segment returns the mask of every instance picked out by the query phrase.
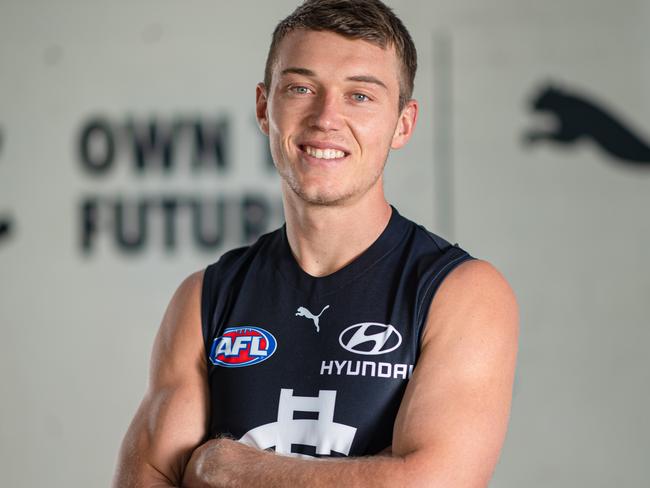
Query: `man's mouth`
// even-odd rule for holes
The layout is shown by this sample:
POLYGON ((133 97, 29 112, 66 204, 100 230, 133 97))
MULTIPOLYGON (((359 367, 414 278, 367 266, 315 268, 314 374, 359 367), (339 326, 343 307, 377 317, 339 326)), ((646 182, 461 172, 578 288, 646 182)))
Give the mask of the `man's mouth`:
POLYGON ((305 153, 314 158, 327 160, 334 159, 338 159, 342 158, 346 156, 345 152, 338 149, 330 148, 317 148, 312 146, 306 145, 299 146, 305 153))

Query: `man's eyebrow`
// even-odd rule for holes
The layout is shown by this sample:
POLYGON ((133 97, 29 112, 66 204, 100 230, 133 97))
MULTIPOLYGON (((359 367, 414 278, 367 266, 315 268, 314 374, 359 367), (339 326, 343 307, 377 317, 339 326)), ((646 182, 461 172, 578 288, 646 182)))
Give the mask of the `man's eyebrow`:
MULTIPOLYGON (((346 78, 346 81, 353 81, 358 82, 375 84, 384 88, 384 89, 388 89, 385 83, 384 83, 379 79, 374 76, 370 75, 357 75, 355 76, 350 76, 346 78)), ((316 73, 310 69, 297 67, 290 67, 282 70, 281 75, 283 76, 289 74, 295 74, 312 77, 316 77, 316 73)))
POLYGON ((313 71, 306 68, 294 67, 290 67, 285 69, 281 72, 282 77, 283 76, 289 74, 295 74, 313 77, 317 74, 313 71))
POLYGON ((359 75, 357 76, 351 76, 346 78, 346 80, 366 83, 370 83, 378 85, 386 89, 388 89, 386 85, 379 79, 373 76, 369 75, 359 75))

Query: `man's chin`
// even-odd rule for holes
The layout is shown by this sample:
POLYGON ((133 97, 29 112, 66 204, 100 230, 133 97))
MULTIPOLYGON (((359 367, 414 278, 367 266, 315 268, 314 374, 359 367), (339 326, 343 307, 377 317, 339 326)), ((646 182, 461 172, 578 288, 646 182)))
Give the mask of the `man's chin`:
POLYGON ((320 190, 311 190, 311 191, 301 188, 292 188, 293 192, 300 200, 306 204, 314 206, 321 206, 325 207, 336 206, 346 203, 353 196, 332 192, 328 192, 320 190))

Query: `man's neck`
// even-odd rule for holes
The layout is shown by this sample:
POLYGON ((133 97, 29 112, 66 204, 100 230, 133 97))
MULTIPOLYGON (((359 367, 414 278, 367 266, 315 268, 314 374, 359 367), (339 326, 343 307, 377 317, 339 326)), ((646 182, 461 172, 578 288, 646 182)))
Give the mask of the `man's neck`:
POLYGON ((349 264, 367 249, 380 235, 388 224, 392 211, 381 190, 367 195, 353 203, 342 205, 328 206, 310 205, 286 194, 284 200, 287 235, 292 252, 299 265, 306 273, 317 277, 329 275, 349 264))

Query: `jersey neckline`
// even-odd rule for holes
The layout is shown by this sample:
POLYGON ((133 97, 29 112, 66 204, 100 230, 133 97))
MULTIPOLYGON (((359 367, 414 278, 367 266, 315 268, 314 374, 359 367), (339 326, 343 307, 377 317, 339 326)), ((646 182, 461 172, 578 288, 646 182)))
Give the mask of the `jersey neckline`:
POLYGON ((286 233, 286 223, 279 230, 276 245, 276 266, 278 271, 291 286, 307 293, 321 295, 337 291, 368 270, 388 254, 406 237, 409 221, 400 215, 398 211, 391 205, 392 213, 386 226, 380 235, 367 249, 351 262, 342 268, 326 276, 316 277, 305 272, 297 262, 291 250, 286 233))

